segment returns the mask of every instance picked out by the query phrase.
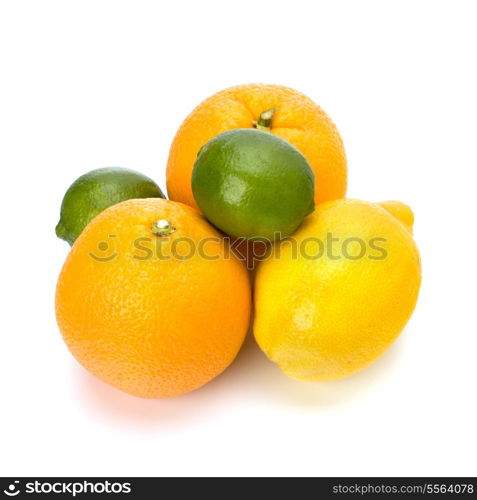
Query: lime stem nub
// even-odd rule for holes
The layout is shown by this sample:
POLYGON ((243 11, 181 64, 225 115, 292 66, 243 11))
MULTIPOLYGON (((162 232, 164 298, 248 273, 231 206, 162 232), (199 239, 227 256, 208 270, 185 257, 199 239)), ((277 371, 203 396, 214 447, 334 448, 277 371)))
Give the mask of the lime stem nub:
POLYGON ((175 229, 170 222, 164 219, 162 219, 153 223, 151 228, 153 233, 158 236, 167 236, 171 234, 171 233, 175 231, 175 229))
POLYGON ((253 126, 258 129, 261 130, 266 131, 270 131, 272 124, 272 120, 275 112, 275 108, 271 108, 261 113, 258 119, 259 120, 253 121, 253 126))
POLYGON ((57 237, 62 238, 64 234, 64 229, 62 224, 61 221, 60 221, 55 228, 55 232, 57 236, 57 237))

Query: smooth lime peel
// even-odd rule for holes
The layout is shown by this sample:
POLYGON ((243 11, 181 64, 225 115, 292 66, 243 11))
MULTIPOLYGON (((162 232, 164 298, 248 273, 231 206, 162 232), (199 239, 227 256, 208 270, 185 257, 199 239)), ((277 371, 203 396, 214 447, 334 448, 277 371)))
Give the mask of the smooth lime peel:
POLYGON ((148 198, 165 198, 160 188, 152 179, 136 171, 120 167, 107 167, 90 171, 80 177, 69 187, 62 201, 60 220, 55 230, 57 236, 72 245, 91 220, 107 208, 115 204, 129 199, 148 198))
POLYGON ((296 230, 306 216, 314 210, 314 174, 305 157, 293 146, 276 135, 264 131, 252 129, 235 129, 218 135, 203 146, 199 153, 195 163, 192 178, 192 189, 196 202, 206 217, 217 227, 229 235, 248 239, 273 241, 290 235, 296 230))

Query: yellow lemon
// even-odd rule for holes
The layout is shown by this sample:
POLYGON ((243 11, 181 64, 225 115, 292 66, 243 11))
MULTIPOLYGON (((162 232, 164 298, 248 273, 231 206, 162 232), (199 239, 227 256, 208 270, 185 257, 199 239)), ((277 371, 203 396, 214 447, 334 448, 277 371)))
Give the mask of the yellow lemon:
POLYGON ((269 258, 259 264, 255 281, 255 308, 254 335, 261 349, 289 376, 300 380, 319 381, 339 379, 354 374, 376 360, 390 345, 402 330, 411 315, 417 300, 421 278, 421 270, 419 253, 411 234, 413 215, 409 207, 396 201, 379 204, 356 200, 336 200, 319 205, 292 237, 276 243, 269 258))
POLYGON ((403 223, 408 229, 412 233, 413 226, 414 222, 414 215, 410 207, 402 202, 393 200, 380 202, 379 204, 403 223))

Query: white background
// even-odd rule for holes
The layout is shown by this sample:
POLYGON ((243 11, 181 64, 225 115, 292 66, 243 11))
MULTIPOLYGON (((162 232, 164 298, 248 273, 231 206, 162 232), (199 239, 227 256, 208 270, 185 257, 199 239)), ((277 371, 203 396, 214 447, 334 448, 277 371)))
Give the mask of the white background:
POLYGON ((1 388, 0 475, 476 475, 476 240, 477 104, 475 2, 457 1, 236 1, 164 2, 128 1, 14 1, 0 3, 0 143, 1 277, 0 380, 1 388), (279 83, 297 88, 315 100, 332 116, 344 139, 349 162, 349 196, 370 200, 400 199, 412 205, 416 215, 415 236, 423 257, 423 284, 416 312, 400 339, 382 359, 360 374, 341 382, 314 384, 291 381, 269 362, 250 339, 227 372, 200 390, 173 400, 141 400, 118 392, 91 377, 71 358, 56 327, 53 302, 56 279, 69 247, 53 235, 65 189, 80 174, 97 167, 117 165, 141 170, 165 187, 165 168, 170 142, 181 121, 201 99, 227 86, 247 82, 279 83))

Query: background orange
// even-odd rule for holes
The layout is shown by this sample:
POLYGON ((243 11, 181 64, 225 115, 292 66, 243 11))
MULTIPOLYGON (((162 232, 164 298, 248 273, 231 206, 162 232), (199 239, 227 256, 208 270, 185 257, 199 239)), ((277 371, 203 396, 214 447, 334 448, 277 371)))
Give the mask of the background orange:
POLYGON ((191 177, 194 164, 198 151, 208 140, 225 131, 238 128, 252 128, 262 112, 274 107, 275 109, 270 132, 275 134, 290 142, 302 152, 309 162, 315 174, 315 204, 345 196, 347 184, 347 167, 344 147, 337 129, 331 120, 321 108, 310 99, 296 90, 279 85, 247 84, 233 87, 220 91, 199 104, 184 121, 178 131, 171 146, 167 167, 167 189, 170 199, 182 202, 197 208, 191 189, 191 177))

